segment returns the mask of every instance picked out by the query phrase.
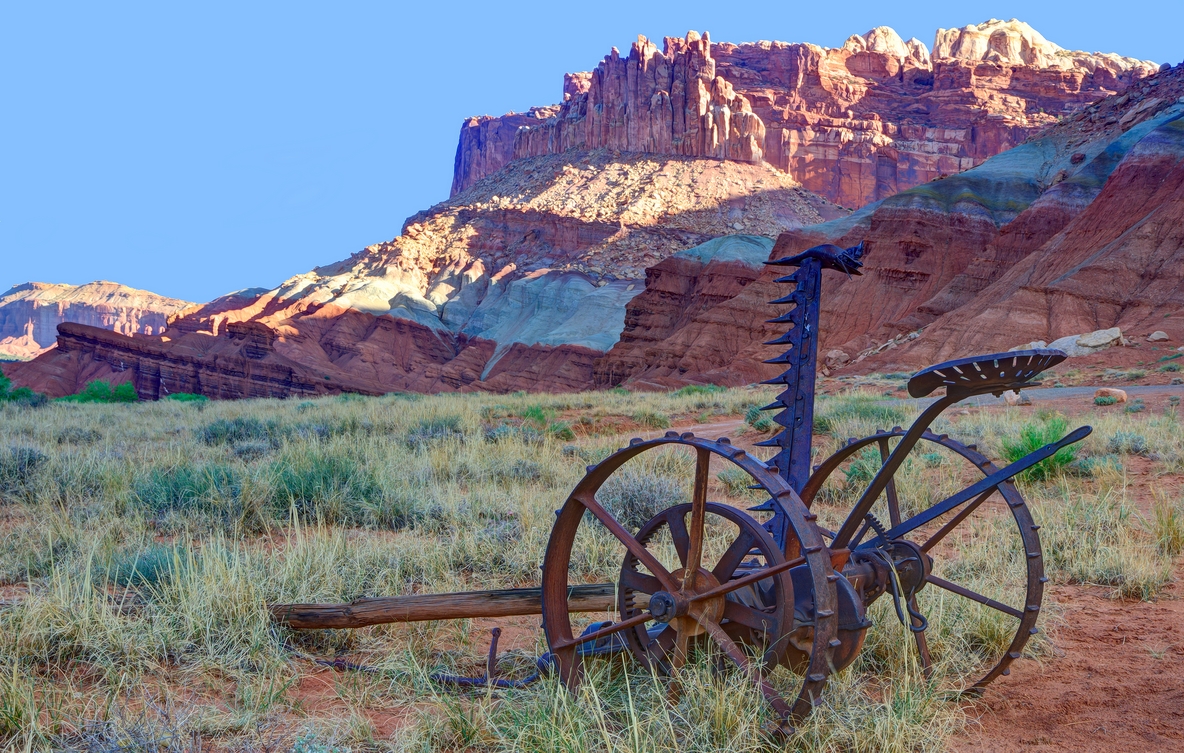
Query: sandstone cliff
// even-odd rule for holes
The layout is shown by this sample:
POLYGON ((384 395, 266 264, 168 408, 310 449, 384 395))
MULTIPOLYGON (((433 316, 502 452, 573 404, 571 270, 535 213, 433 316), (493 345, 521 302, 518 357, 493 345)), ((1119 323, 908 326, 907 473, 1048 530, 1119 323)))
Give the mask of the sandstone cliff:
POLYGON ((904 41, 888 26, 852 36, 840 49, 779 42, 715 43, 692 32, 685 39, 665 38, 662 49, 641 36, 624 57, 615 48, 593 72, 566 76, 562 104, 521 114, 470 119, 461 128, 452 186, 455 194, 518 158, 602 147, 654 154, 694 156, 767 163, 788 173, 806 188, 841 205, 856 208, 906 189, 971 167, 1019 143, 1044 126, 1157 71, 1156 64, 1115 55, 1063 50, 1020 21, 992 21, 962 29, 938 30, 932 55, 918 39, 904 41))
MULTIPOLYGON (((863 370, 905 370, 968 354, 1005 350, 1021 343, 1118 326, 1136 335, 1164 330, 1175 343, 1184 338, 1184 65, 1145 80, 1125 94, 1101 101, 1033 139, 962 174, 910 189, 839 220, 789 232, 779 237, 772 256, 790 255, 822 242, 850 245, 866 240, 865 269, 862 277, 824 276, 820 353, 839 348, 863 370)), ((734 274, 732 261, 706 259, 692 265, 675 256, 648 271, 646 290, 629 302, 620 343, 595 365, 598 384, 673 385, 699 381, 738 384, 773 375, 779 368, 760 363, 771 354, 761 343, 781 333, 774 325, 763 324, 753 314, 770 311, 767 301, 784 293, 773 281, 773 271, 754 272, 741 291, 721 296, 711 285, 716 274, 734 274), (672 310, 669 290, 673 286, 692 292, 672 310), (728 359, 711 358, 712 343, 727 343, 728 359)))
POLYGON ((272 291, 246 290, 179 312, 168 322, 170 342, 131 346, 126 340, 76 328, 63 333, 58 354, 9 371, 15 382, 66 395, 120 363, 145 396, 193 390, 220 397, 263 394, 287 388, 293 394, 348 388, 362 392, 520 389, 573 390, 592 384, 592 363, 615 343, 625 324, 625 303, 642 290, 646 268, 679 251, 732 232, 770 236, 847 213, 802 189, 785 174, 761 163, 617 153, 599 150, 518 160, 447 201, 408 219, 399 238, 366 248, 343 261, 289 279, 272 291), (235 337, 236 325, 250 324, 258 337, 267 331, 266 359, 253 359, 243 348, 259 353, 260 344, 235 337), (193 360, 200 353, 210 354, 200 365, 193 360), (184 367, 168 360, 181 353, 184 367))
POLYGON ((78 286, 32 282, 15 286, 0 296, 0 354, 24 359, 34 357, 55 343, 58 325, 64 322, 80 323, 128 335, 137 334, 158 335, 164 331, 168 317, 192 304, 110 282, 99 281, 78 286))

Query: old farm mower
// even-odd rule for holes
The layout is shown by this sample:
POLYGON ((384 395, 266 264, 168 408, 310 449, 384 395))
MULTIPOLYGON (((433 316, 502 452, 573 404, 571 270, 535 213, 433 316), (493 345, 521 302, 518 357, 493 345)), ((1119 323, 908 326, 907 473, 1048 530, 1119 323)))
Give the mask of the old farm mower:
MULTIPOLYGON (((822 270, 860 275, 862 244, 849 250, 826 244, 769 264, 797 269, 776 281, 796 285, 789 294, 770 303, 793 307, 771 321, 788 325, 786 334, 768 344, 787 346, 785 354, 767 361, 787 368, 769 383, 785 389, 768 407, 783 431, 758 445, 775 449, 772 459, 763 462, 723 437, 713 440, 673 431, 653 440, 636 439, 588 470, 560 508, 544 556, 541 588, 359 599, 349 604, 283 604, 270 607, 275 620, 294 629, 353 628, 382 623, 540 614, 550 652, 539 661, 540 672, 554 671, 569 690, 579 686, 586 656, 624 649, 657 673, 669 673, 684 664, 693 648, 710 648, 749 675, 790 731, 821 697, 829 677, 853 663, 870 626, 866 611, 877 598, 890 598, 902 625, 912 634, 921 669, 932 673, 927 600, 949 618, 989 609, 997 638, 976 645, 977 658, 958 690, 976 693, 1008 670, 1037 628, 1045 581, 1038 527, 1011 479, 1091 433, 1084 426, 1000 469, 974 447, 928 430, 939 414, 962 399, 1030 387, 1034 377, 1067 357, 1057 350, 1023 350, 954 360, 919 371, 908 382, 909 395, 919 399, 945 387, 907 430, 898 426, 848 441, 822 463, 811 466, 819 303, 822 270), (670 506, 635 530, 617 520, 597 499, 597 492, 628 460, 673 445, 683 447, 695 457, 692 501, 670 506), (570 573, 580 530, 600 526, 626 549, 616 583, 580 584, 570 573), (947 562, 950 542, 962 536, 981 537, 985 530, 1004 557, 989 596, 957 582, 958 562, 947 562), (707 499, 711 462, 740 470, 765 502, 745 511, 707 499), (916 462, 961 463, 959 487, 907 489, 897 475, 918 449, 916 462), (779 664, 795 677, 790 694, 779 693, 765 675, 779 664), (572 615, 604 612, 614 617, 577 629, 572 615), (835 516, 833 531, 820 523, 821 508, 844 510, 835 516)), ((510 687, 524 682, 496 678, 496 629, 487 672, 482 678, 438 677, 450 683, 510 687)))

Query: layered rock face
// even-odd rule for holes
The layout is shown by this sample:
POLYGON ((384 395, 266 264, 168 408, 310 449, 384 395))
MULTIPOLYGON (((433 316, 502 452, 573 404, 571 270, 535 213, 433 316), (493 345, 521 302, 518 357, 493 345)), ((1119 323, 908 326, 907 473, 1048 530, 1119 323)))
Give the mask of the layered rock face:
POLYGON ((79 286, 33 282, 15 286, 0 296, 0 355, 31 359, 55 343, 58 325, 64 322, 84 324, 128 335, 139 334, 158 335, 164 331, 168 317, 193 304, 110 282, 98 281, 79 286))
POLYGON ((67 395, 113 363, 129 370, 142 395, 195 391, 219 397, 305 392, 348 389, 362 392, 539 389, 557 391, 583 389, 592 383, 593 361, 614 345, 625 324, 625 303, 642 290, 645 270, 673 253, 740 230, 768 236, 847 213, 800 188, 787 175, 760 163, 622 154, 601 150, 518 160, 458 196, 408 219, 399 238, 367 248, 345 260, 290 279, 272 291, 246 290, 182 311, 168 322, 168 342, 132 347, 126 340, 71 328, 58 350, 25 367, 8 370, 16 383, 67 395), (252 359, 233 328, 247 323, 271 334, 265 360, 252 359), (256 377, 273 364, 283 374, 256 377), (209 354, 199 365, 192 360, 198 352, 209 354), (176 353, 185 366, 168 365, 176 353))
POLYGON ((766 163, 788 173, 805 187, 843 206, 857 208, 907 188, 973 167, 1088 103, 1121 90, 1158 70, 1155 64, 1116 55, 1065 51, 1015 19, 937 31, 933 56, 918 39, 904 41, 888 26, 853 36, 840 48, 773 42, 712 44, 708 37, 665 38, 662 50, 641 36, 624 58, 614 49, 592 73, 568 75, 561 105, 495 118, 472 119, 462 127, 454 174, 454 193, 518 158, 602 147, 654 154, 673 154, 766 163))
MULTIPOLYGON (((839 349, 856 369, 890 371, 911 369, 970 354, 1003 351, 1021 343, 1116 327, 1139 337, 1162 329, 1174 343, 1184 337, 1184 74, 1182 65, 1141 82, 1123 95, 1107 98, 1037 137, 962 174, 910 189, 839 220, 780 235, 771 256, 789 255, 825 241, 847 246, 866 241, 863 276, 824 275, 820 353, 839 349)), ((650 269, 646 290, 629 303, 620 343, 595 365, 598 383, 668 386, 689 382, 744 383, 774 375, 779 367, 760 363, 772 353, 760 343, 781 333, 774 325, 732 325, 772 311, 766 302, 787 292, 770 271, 758 272, 736 295, 720 297, 696 281, 731 272, 731 261, 708 260, 689 269, 673 257, 650 269), (679 306, 691 314, 680 319, 668 315, 672 276, 696 291, 679 306), (715 343, 728 343, 729 362, 704 356, 715 343)))

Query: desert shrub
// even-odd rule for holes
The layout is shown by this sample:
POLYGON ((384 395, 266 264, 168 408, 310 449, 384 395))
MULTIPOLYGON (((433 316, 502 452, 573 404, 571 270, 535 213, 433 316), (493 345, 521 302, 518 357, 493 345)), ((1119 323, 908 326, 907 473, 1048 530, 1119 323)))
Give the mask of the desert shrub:
POLYGON ((842 468, 847 486, 861 489, 869 485, 883 464, 879 451, 870 447, 864 449, 848 464, 842 468))
POLYGON ((941 465, 946 462, 946 458, 943 454, 936 452, 926 453, 921 455, 921 459, 927 467, 936 467, 941 465))
POLYGON ((1103 396, 1098 396, 1094 398, 1094 404, 1100 406, 1107 406, 1117 404, 1117 398, 1112 396, 1105 395, 1103 396))
POLYGON ((763 492, 747 488, 755 483, 753 478, 746 472, 737 467, 729 467, 717 474, 717 478, 724 486, 731 497, 745 497, 763 494, 763 492))
POLYGON ((748 408, 745 413, 745 423, 760 432, 767 432, 772 431, 775 427, 775 423, 769 415, 762 411, 759 406, 753 405, 748 408))
POLYGON ((1147 409, 1142 399, 1136 399, 1125 407, 1124 412, 1129 413, 1138 413, 1147 409))
POLYGON ((44 394, 35 392, 26 387, 13 389, 9 378, 0 371, 0 404, 7 404, 22 407, 39 407, 49 402, 49 398, 44 394))
POLYGON ((231 447, 234 455, 248 462, 265 456, 273 450, 272 443, 265 441, 250 440, 236 443, 231 447))
POLYGON ((75 426, 70 426, 62 429, 57 432, 55 436, 55 441, 59 444, 92 444, 102 440, 103 436, 101 432, 95 429, 75 426))
POLYGON ((268 442, 276 446, 280 443, 283 433, 281 426, 275 420, 266 422, 253 417, 237 417, 229 419, 217 419, 201 429, 199 435, 202 442, 209 445, 232 445, 244 442, 268 442))
POLYGON ((538 445, 543 443, 545 438, 543 433, 532 427, 526 426, 516 426, 505 424, 500 424, 496 426, 485 427, 484 432, 485 441, 491 443, 505 441, 520 441, 527 444, 538 445))
POLYGON ((1147 455, 1150 450, 1145 437, 1137 433, 1120 431, 1111 436, 1107 443, 1107 448, 1110 453, 1119 454, 1147 455))
POLYGON ((241 490, 242 478, 235 468, 221 464, 197 464, 185 462, 170 468, 154 468, 133 483, 133 493, 136 500, 154 513, 179 512, 209 512, 215 510, 221 501, 237 499, 241 490))
POLYGON ((685 501, 685 496, 679 483, 671 477, 639 469, 623 468, 612 475, 601 487, 596 496, 605 509, 625 527, 635 531, 662 510, 685 501))
POLYGON ((1175 557, 1184 551, 1184 505, 1166 500, 1158 500, 1153 507, 1151 525, 1151 531, 1156 542, 1157 548, 1162 555, 1168 557, 1175 557))
POLYGON ((886 428, 903 423, 907 418, 906 412, 897 406, 883 402, 880 398, 864 394, 856 393, 851 395, 837 396, 824 401, 816 410, 814 421, 814 429, 821 432, 831 432, 842 422, 856 420, 865 424, 873 424, 878 428, 886 428))
POLYGON ((408 434, 406 442, 412 449, 423 449, 434 443, 444 441, 464 441, 464 436, 460 416, 444 416, 430 419, 424 419, 417 423, 408 434))
POLYGON ((129 381, 112 388, 109 382, 97 380, 89 383, 77 394, 59 398, 60 402, 79 403, 133 403, 138 401, 139 397, 133 385, 129 381))
POLYGON ((174 572, 187 559, 179 550, 170 545, 153 543, 142 549, 120 549, 111 557, 105 568, 100 568, 99 576, 105 576, 111 583, 126 587, 157 587, 171 579, 174 572))
POLYGON ((663 429, 668 428, 671 424, 669 416, 663 413, 650 410, 643 410, 633 414, 633 419, 640 425, 651 428, 663 429))
POLYGON ((524 421, 528 421, 543 427, 550 423, 555 414, 554 411, 548 410, 539 405, 534 405, 528 407, 521 412, 520 416, 524 421))
POLYGON ((21 446, 13 446, 5 450, 0 450, 0 494, 27 496, 32 490, 32 484, 49 459, 46 455, 33 447, 21 446))
POLYGON ((292 509, 305 520, 322 520, 327 523, 360 522, 365 516, 365 507, 382 501, 382 491, 371 466, 353 455, 339 448, 303 445, 293 446, 274 464, 275 486, 274 493, 276 502, 284 507, 292 509))
POLYGON ((1126 372, 1125 377, 1130 380, 1136 380, 1142 378, 1146 375, 1146 371, 1137 369, 1126 372))
POLYGON ((1179 372, 1181 367, 1177 364, 1171 363, 1158 367, 1158 371, 1163 372, 1179 372))
MULTIPOLYGON (((1053 415, 1042 421, 1023 425, 1017 438, 1004 438, 1002 442, 1002 452, 1009 462, 1014 462, 1050 443, 1058 441, 1065 435, 1067 428, 1067 421, 1062 415, 1053 415)), ((1050 478, 1075 460, 1077 450, 1073 445, 1059 450, 1052 456, 1044 460, 1020 474, 1021 479, 1038 481, 1050 478)))
POLYGON ((201 403, 208 402, 209 398, 203 395, 192 393, 171 393, 162 399, 176 402, 189 403, 201 403))
POLYGON ((547 433, 558 439, 565 440, 574 440, 576 436, 570 424, 566 422, 559 421, 551 423, 547 427, 547 433))
POLYGON ((1184 353, 1177 353, 1166 355, 1161 357, 1157 359, 1157 363, 1160 363, 1174 360, 1183 357, 1184 353))
POLYGON ((1088 456, 1080 458, 1067 465, 1064 470, 1069 475, 1081 477, 1091 477, 1099 474, 1107 470, 1122 471, 1122 464, 1118 457, 1113 454, 1099 456, 1088 456))
POLYGON ((688 385, 677 390, 670 394, 674 397, 684 397, 708 395, 726 391, 724 387, 712 384, 705 385, 688 385))

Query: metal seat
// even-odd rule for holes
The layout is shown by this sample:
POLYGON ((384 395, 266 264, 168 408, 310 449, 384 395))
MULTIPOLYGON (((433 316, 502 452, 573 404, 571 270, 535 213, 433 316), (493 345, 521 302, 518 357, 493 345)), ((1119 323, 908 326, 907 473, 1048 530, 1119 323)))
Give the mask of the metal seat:
POLYGON ((990 392, 998 396, 1005 391, 1020 388, 1043 371, 1062 362, 1067 356, 1063 351, 1050 349, 1016 351, 976 356, 944 362, 927 368, 915 374, 908 382, 908 392, 912 397, 919 398, 928 395, 941 386, 947 387, 947 394, 959 394, 966 396, 990 392))

